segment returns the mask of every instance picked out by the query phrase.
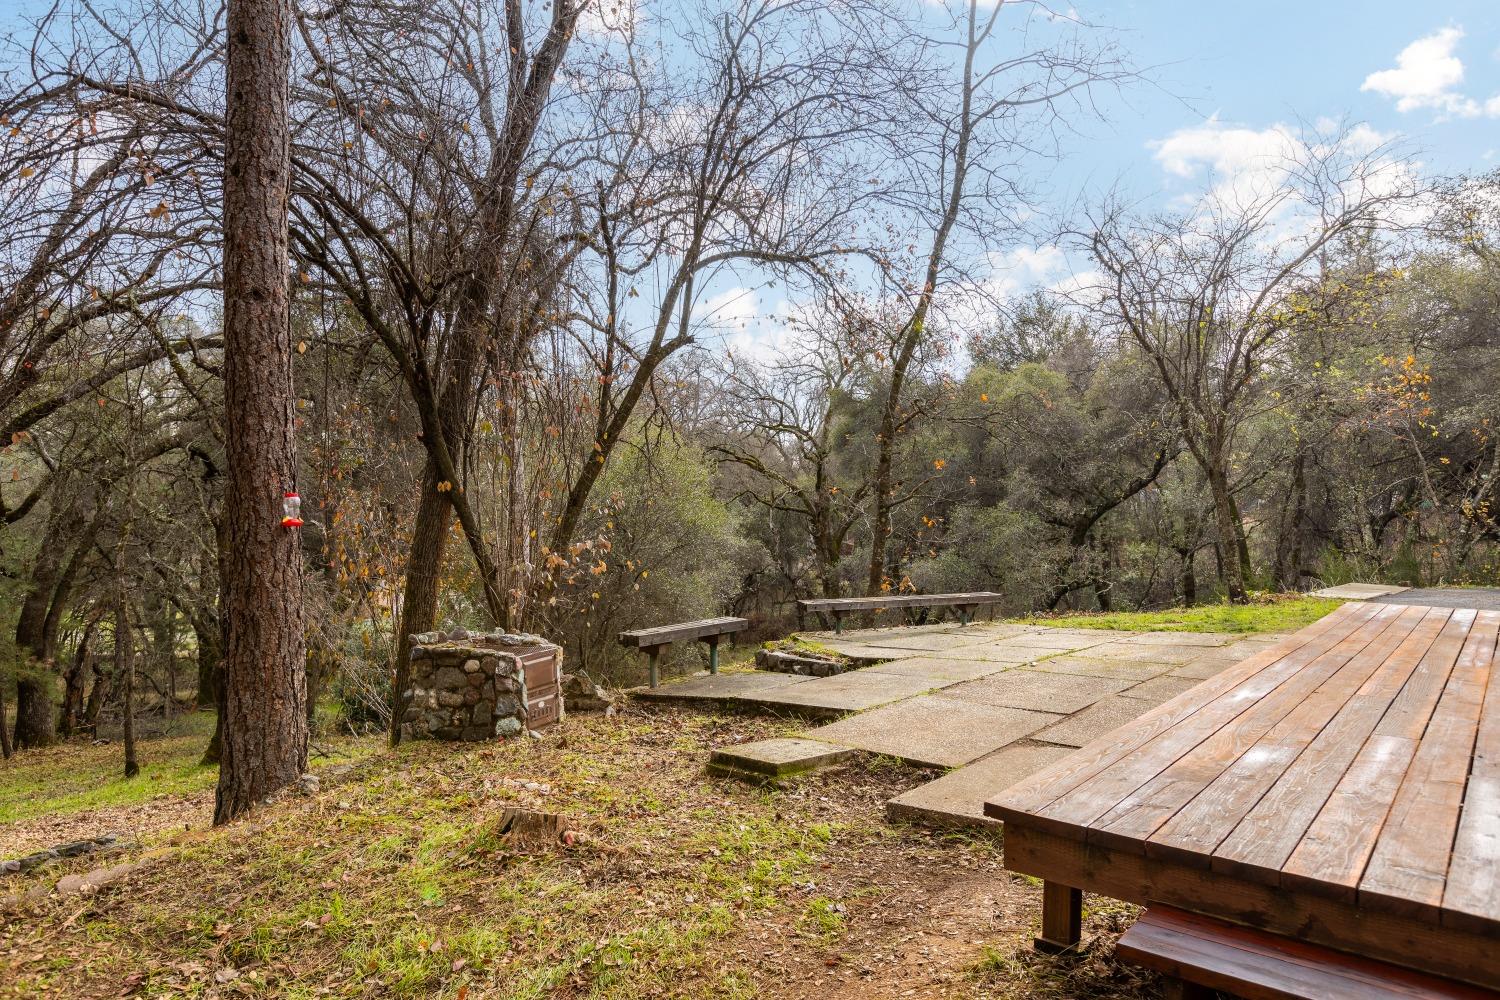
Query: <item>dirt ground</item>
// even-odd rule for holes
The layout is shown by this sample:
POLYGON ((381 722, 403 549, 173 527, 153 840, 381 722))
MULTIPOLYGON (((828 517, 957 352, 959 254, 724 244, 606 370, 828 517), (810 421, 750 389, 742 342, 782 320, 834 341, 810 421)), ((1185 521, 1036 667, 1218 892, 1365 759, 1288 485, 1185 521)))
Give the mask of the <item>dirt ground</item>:
POLYGON ((430 744, 371 755, 313 796, 292 795, 228 830, 206 830, 212 789, 0 825, 5 850, 128 828, 143 846, 106 861, 79 859, 49 866, 39 874, 0 877, 0 899, 16 895, 0 909, 0 995, 215 997, 772 997, 793 1000, 928 997, 1153 997, 1159 983, 1108 958, 1113 936, 1129 922, 1129 907, 1089 897, 1091 945, 1077 956, 1037 956, 1028 946, 1039 920, 1040 885, 1003 870, 998 833, 944 832, 884 822, 885 800, 934 775, 878 759, 858 760, 771 790, 706 776, 702 768, 710 747, 783 733, 786 725, 760 718, 635 709, 617 718, 577 717, 537 744, 455 748, 430 744), (579 833, 575 845, 517 849, 492 837, 496 816, 508 807, 564 814, 579 833), (144 857, 140 867, 90 895, 46 895, 59 876, 144 857))

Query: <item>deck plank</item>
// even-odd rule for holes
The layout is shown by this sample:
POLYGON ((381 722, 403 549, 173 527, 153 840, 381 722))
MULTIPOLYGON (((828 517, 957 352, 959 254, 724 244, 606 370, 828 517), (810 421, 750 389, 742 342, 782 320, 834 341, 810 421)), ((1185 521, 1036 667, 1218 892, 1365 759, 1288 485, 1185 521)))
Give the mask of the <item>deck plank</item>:
MULTIPOLYGON (((1292 717, 1314 715, 1321 709, 1331 716, 1356 685, 1338 683, 1347 670, 1372 671, 1379 662, 1368 654, 1384 640, 1391 649, 1400 642, 1399 636, 1385 640, 1407 615, 1399 608, 1393 613, 1373 617, 1327 652, 1314 659, 1289 680, 1188 751, 1090 825, 1090 839, 1102 844, 1118 846, 1118 839, 1150 841, 1152 835, 1209 786, 1218 783, 1220 793, 1235 786, 1217 781, 1233 769, 1233 763, 1249 755, 1255 758, 1257 773, 1282 769, 1292 758, 1286 753, 1251 753, 1261 750, 1268 738, 1290 720, 1300 723, 1289 727, 1294 733, 1307 724, 1292 717)), ((1178 837, 1186 839, 1182 849, 1198 855, 1206 866, 1210 852, 1227 833, 1227 816, 1216 810, 1199 811, 1199 819, 1220 821, 1179 827, 1178 837)))
POLYGON ((1421 910, 1428 919, 1434 919, 1440 907, 1481 710, 1489 681, 1500 623, 1500 612, 1479 612, 1391 808, 1359 886, 1361 901, 1402 910, 1421 910))
POLYGON ((1306 750, 1276 780, 1214 852, 1211 862, 1214 869, 1279 885, 1281 869, 1330 794, 1451 615, 1450 609, 1424 609, 1418 625, 1313 740, 1306 750))
POLYGON ((1452 848, 1452 854, 1444 890, 1442 920, 1451 926, 1470 929, 1500 923, 1500 679, 1492 662, 1491 679, 1485 694, 1475 741, 1472 763, 1452 848))
POLYGON ((1207 702, 1195 713, 1151 740, 1139 752, 1121 760, 1071 790, 1067 796, 1039 813, 1051 821, 1086 828, 1197 745, 1247 712, 1258 716, 1258 707, 1269 700, 1273 704, 1289 702, 1311 690, 1322 675, 1307 668, 1374 617, 1396 617, 1400 606, 1385 605, 1375 614, 1359 620, 1349 632, 1326 634, 1323 638, 1334 637, 1333 643, 1312 643, 1262 669, 1227 692, 1207 702))
POLYGON ((1006 789, 985 806, 987 816, 1048 826, 1037 819, 1040 811, 1114 763, 1139 750, 1154 737, 1194 714, 1202 701, 1228 692, 1270 665, 1301 655, 1308 662, 1376 613, 1374 604, 1345 604, 1312 625, 1214 676, 1189 692, 1146 713, 1129 726, 1110 733, 1063 760, 1006 789))
POLYGON ((1337 674, 1278 722, 1261 740, 1216 775, 1168 819, 1149 834, 1145 850, 1161 856, 1176 856, 1186 863, 1207 865, 1220 845, 1282 775, 1288 771, 1331 722, 1349 707, 1353 691, 1364 691, 1372 676, 1378 673, 1402 644, 1407 642, 1426 615, 1425 609, 1407 608, 1373 641, 1345 662, 1337 674))
POLYGON ((1460 654, 1478 612, 1468 609, 1454 610, 1445 626, 1350 765, 1282 869, 1281 884, 1352 898, 1423 734, 1460 654))

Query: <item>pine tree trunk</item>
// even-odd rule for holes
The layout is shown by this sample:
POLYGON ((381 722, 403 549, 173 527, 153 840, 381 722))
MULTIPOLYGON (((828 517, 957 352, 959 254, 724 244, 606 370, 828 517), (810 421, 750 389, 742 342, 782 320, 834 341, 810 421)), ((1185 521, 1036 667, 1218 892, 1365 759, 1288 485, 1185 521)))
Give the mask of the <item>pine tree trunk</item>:
POLYGON ((227 13, 226 157, 224 191, 225 363, 224 379, 228 477, 224 513, 228 528, 225 687, 221 757, 214 823, 229 822, 281 788, 295 783, 306 768, 305 657, 302 617, 301 551, 297 531, 280 525, 281 497, 296 481, 288 262, 289 131, 288 126, 291 8, 289 0, 230 0, 227 13))

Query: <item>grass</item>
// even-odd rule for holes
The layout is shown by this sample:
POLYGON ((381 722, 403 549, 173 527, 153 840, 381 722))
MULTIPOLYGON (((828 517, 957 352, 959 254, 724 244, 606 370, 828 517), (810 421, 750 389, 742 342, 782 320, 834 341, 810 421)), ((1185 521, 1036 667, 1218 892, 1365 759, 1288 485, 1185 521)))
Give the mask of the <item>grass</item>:
POLYGON ((1220 632, 1243 634, 1294 631, 1322 618, 1343 603, 1338 600, 1303 597, 1274 597, 1247 605, 1216 604, 1145 612, 1085 613, 1021 617, 1011 621, 1027 624, 1139 631, 1220 632))
MULTIPOLYGON (((60 817, 100 808, 137 805, 161 795, 188 795, 214 788, 217 781, 217 765, 203 765, 200 759, 214 728, 214 716, 207 712, 194 712, 176 718, 171 734, 138 742, 141 773, 131 780, 123 777, 123 749, 118 739, 104 745, 72 743, 18 754, 0 768, 0 825, 44 817, 60 817)), ((383 737, 355 739, 337 738, 329 741, 344 760, 365 756, 380 746, 383 737)), ((330 762, 330 757, 316 757, 310 762, 315 769, 330 762)))
MULTIPOLYGON (((372 745, 356 770, 313 797, 295 797, 257 814, 255 821, 195 837, 160 860, 107 906, 61 906, 47 918, 0 925, 0 952, 23 954, 52 935, 63 935, 74 960, 63 963, 42 958, 13 967, 0 996, 93 996, 134 977, 142 996, 199 996, 228 968, 242 992, 256 996, 539 997, 557 994, 623 998, 757 995, 744 968, 725 967, 721 944, 751 917, 778 913, 822 938, 843 921, 838 909, 800 900, 811 873, 848 844, 879 829, 878 814, 849 823, 798 814, 821 805, 802 798, 703 779, 702 752, 720 723, 712 717, 684 717, 664 727, 633 720, 570 719, 567 739, 458 748, 427 743, 389 751, 372 745), (500 806, 518 800, 535 808, 564 813, 585 833, 581 847, 515 852, 494 833, 500 806), (549 783, 549 794, 525 789, 523 779, 549 783)), ((67 747, 4 773, 0 793, 11 817, 137 800, 165 789, 207 792, 215 770, 198 766, 202 732, 143 743, 141 756, 160 776, 127 783, 114 778, 120 748, 67 747), (19 802, 8 793, 29 788, 19 802)))

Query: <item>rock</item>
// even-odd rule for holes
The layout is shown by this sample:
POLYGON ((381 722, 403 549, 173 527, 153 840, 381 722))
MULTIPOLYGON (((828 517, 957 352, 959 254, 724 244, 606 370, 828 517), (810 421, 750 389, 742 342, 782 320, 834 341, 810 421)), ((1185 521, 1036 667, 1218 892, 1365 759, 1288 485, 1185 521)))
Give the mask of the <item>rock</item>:
POLYGON ((432 678, 433 686, 440 690, 464 686, 467 682, 465 675, 459 669, 452 667, 443 667, 436 671, 432 678))
POLYGON ((464 662, 462 670, 466 673, 473 674, 481 671, 481 664, 479 659, 471 658, 464 662))
POLYGON ((318 775, 309 772, 302 774, 299 780, 299 785, 303 793, 310 795, 316 794, 320 790, 321 784, 321 780, 318 775))
POLYGON ((606 711, 614 705, 615 701, 606 691, 581 671, 569 674, 564 674, 562 681, 562 694, 565 707, 569 712, 584 711, 606 711))
POLYGON ((55 860, 60 856, 53 850, 44 850, 21 857, 17 860, 20 871, 29 871, 45 863, 55 860))
POLYGON ((494 728, 495 735, 502 738, 511 738, 519 735, 524 729, 523 723, 513 715, 508 715, 499 719, 494 728))
POLYGON ((19 860, 0 860, 0 873, 10 874, 22 871, 19 860))
POLYGON ((437 693, 436 699, 438 704, 445 707, 459 707, 464 705, 464 695, 457 692, 444 690, 437 693))

